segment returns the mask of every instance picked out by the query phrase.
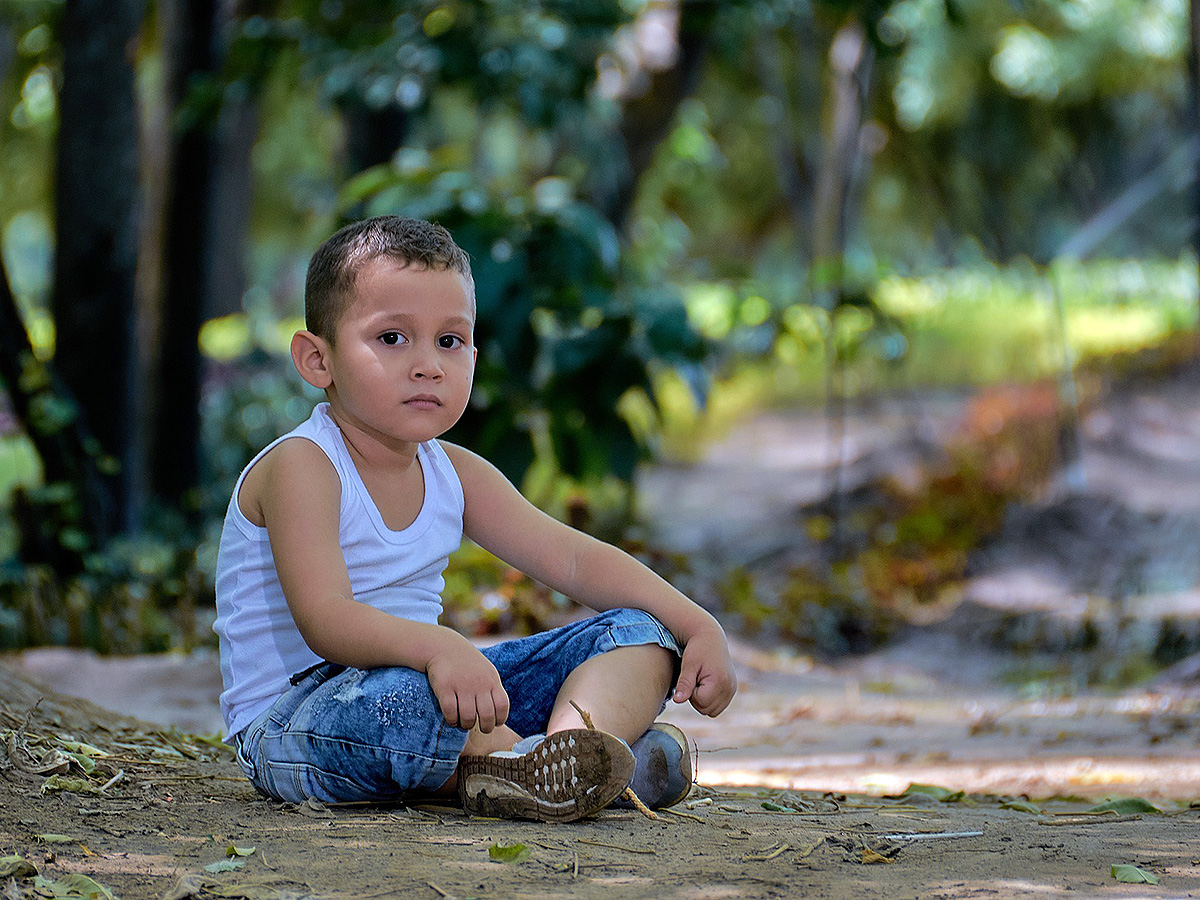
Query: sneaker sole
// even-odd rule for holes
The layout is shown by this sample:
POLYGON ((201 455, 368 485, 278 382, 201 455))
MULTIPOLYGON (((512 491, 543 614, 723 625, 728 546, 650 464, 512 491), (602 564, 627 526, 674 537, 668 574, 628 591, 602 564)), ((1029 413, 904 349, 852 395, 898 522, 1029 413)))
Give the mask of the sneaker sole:
POLYGON ((529 819, 550 822, 568 822, 590 815, 602 809, 623 792, 634 774, 635 760, 626 744, 603 731, 578 729, 552 733, 533 751, 518 757, 465 756, 460 759, 458 773, 458 791, 463 808, 469 815, 529 819))

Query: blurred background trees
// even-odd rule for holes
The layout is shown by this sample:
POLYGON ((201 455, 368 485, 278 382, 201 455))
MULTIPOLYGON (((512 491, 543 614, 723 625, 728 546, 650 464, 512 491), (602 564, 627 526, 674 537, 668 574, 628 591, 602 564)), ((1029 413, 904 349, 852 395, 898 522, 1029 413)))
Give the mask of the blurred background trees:
POLYGON ((286 341, 298 323, 304 266, 314 246, 344 220, 388 211, 443 221, 471 253, 478 283, 480 367, 471 409, 453 436, 487 454, 543 503, 567 505, 580 488, 617 497, 611 529, 631 519, 635 468, 736 373, 755 369, 760 400, 829 394, 831 369, 863 360, 857 383, 904 363, 914 384, 935 376, 960 383, 1046 376, 1059 359, 993 327, 945 324, 956 301, 1020 324, 1019 308, 1041 310, 1039 273, 1061 256, 1150 260, 1114 291, 1065 268, 1053 284, 1077 284, 1080 305, 1113 309, 1136 301, 1140 331, 1118 315, 1096 344, 1133 346, 1194 325, 1194 188, 1198 151, 1187 5, 1181 0, 562 0, 422 0, 416 4, 353 0, 0 0, 0 299, 5 319, 0 374, 8 400, 2 468, 9 501, 7 627, 22 640, 78 638, 101 627, 95 596, 115 594, 112 607, 204 602, 214 530, 237 472, 255 450, 305 416, 313 400, 287 370, 286 341), (922 371, 919 360, 935 346, 940 360, 922 371), (1005 371, 986 368, 993 350, 1005 371))

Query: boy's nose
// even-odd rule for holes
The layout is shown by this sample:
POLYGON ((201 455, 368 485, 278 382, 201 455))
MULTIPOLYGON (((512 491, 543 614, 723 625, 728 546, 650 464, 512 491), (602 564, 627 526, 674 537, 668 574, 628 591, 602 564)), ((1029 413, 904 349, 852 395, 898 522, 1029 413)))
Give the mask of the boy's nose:
POLYGON ((412 372, 413 377, 417 379, 422 379, 441 380, 443 373, 442 369, 436 358, 430 356, 415 360, 412 372))

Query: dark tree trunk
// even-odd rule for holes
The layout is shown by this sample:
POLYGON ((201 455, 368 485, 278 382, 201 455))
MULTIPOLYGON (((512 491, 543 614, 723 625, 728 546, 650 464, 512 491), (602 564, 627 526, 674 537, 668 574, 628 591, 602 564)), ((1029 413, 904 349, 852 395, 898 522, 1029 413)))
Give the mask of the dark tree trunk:
POLYGON ((103 452, 114 459, 119 467, 113 476, 105 476, 103 497, 92 521, 98 541, 132 527, 128 499, 133 478, 135 322, 134 290, 137 259, 139 182, 138 125, 134 77, 134 58, 144 5, 143 0, 67 0, 61 27, 63 66, 57 160, 55 281, 53 307, 57 331, 55 365, 71 395, 78 401, 82 427, 94 434, 103 452))
POLYGON ((16 45, 16 36, 13 28, 8 22, 0 22, 0 85, 7 77, 8 71, 14 60, 16 45))
MULTIPOLYGON (((1200 136, 1200 0, 1192 0, 1189 4, 1189 33, 1188 74, 1190 118, 1195 136, 1200 136)), ((1200 171, 1196 171, 1192 184, 1192 209, 1194 218, 1192 232, 1192 241, 1198 264, 1200 264, 1200 171)))
POLYGON ((650 73, 649 86, 639 95, 624 102, 619 132, 625 151, 627 166, 611 183, 595 190, 597 204, 619 233, 625 230, 635 197, 639 180, 652 163, 657 147, 674 126, 676 113, 681 103, 694 93, 707 57, 719 5, 715 0, 690 0, 679 5, 678 56, 673 66, 650 73))
POLYGON ((399 148, 403 146, 409 130, 410 118, 405 110, 394 104, 375 109, 359 99, 351 97, 341 100, 338 105, 345 128, 345 162, 347 174, 352 176, 368 168, 389 162, 399 148))
POLYGON ((252 151, 258 136, 261 110, 258 97, 248 96, 224 102, 218 133, 212 195, 211 252, 206 263, 206 280, 210 294, 205 301, 205 311, 211 316, 221 316, 241 311, 243 298, 247 285, 246 255, 249 242, 253 181, 252 151))
POLYGON ((203 365, 197 337, 207 312, 212 238, 212 202, 215 173, 215 109, 202 107, 190 93, 198 78, 214 75, 217 67, 216 0, 165 0, 160 5, 166 74, 167 109, 172 111, 164 190, 162 263, 159 301, 157 353, 151 364, 155 370, 148 392, 150 405, 149 476, 150 492, 156 499, 190 513, 197 508, 192 493, 200 482, 200 395, 203 365))
POLYGON ((47 564, 58 572, 71 573, 81 570, 84 554, 106 530, 112 501, 110 482, 101 474, 105 461, 92 436, 83 428, 76 405, 50 367, 35 356, 0 257, 0 380, 7 392, 15 416, 21 422, 42 463, 44 484, 54 488, 40 501, 19 493, 14 503, 14 519, 20 538, 19 557, 24 564, 47 564), (55 489, 62 484, 71 487, 66 494, 55 489), (70 538, 64 534, 68 529, 74 533, 70 538))

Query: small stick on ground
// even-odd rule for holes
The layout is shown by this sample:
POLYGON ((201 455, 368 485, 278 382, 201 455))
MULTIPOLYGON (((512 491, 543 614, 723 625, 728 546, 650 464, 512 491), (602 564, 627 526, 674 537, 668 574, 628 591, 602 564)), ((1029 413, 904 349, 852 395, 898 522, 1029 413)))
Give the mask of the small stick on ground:
POLYGON ((940 832, 932 833, 928 832, 914 833, 897 833, 880 835, 880 839, 895 841, 912 841, 969 838, 983 836, 984 831, 962 831, 960 832, 940 832))
MULTIPOLYGON (((630 787, 626 787, 622 797, 627 800, 644 816, 653 820, 659 820, 659 816, 654 811, 650 810, 630 787)), ((569 700, 570 704, 576 709, 588 730, 596 730, 589 713, 581 707, 573 700, 569 700)))
POLYGON ((697 822, 703 823, 706 821, 703 818, 687 812, 677 811, 670 808, 664 808, 662 811, 679 817, 693 820, 697 822))
POLYGON ((649 848, 633 848, 601 841, 583 838, 578 838, 577 843, 608 848, 635 854, 656 855, 656 850, 649 848))

